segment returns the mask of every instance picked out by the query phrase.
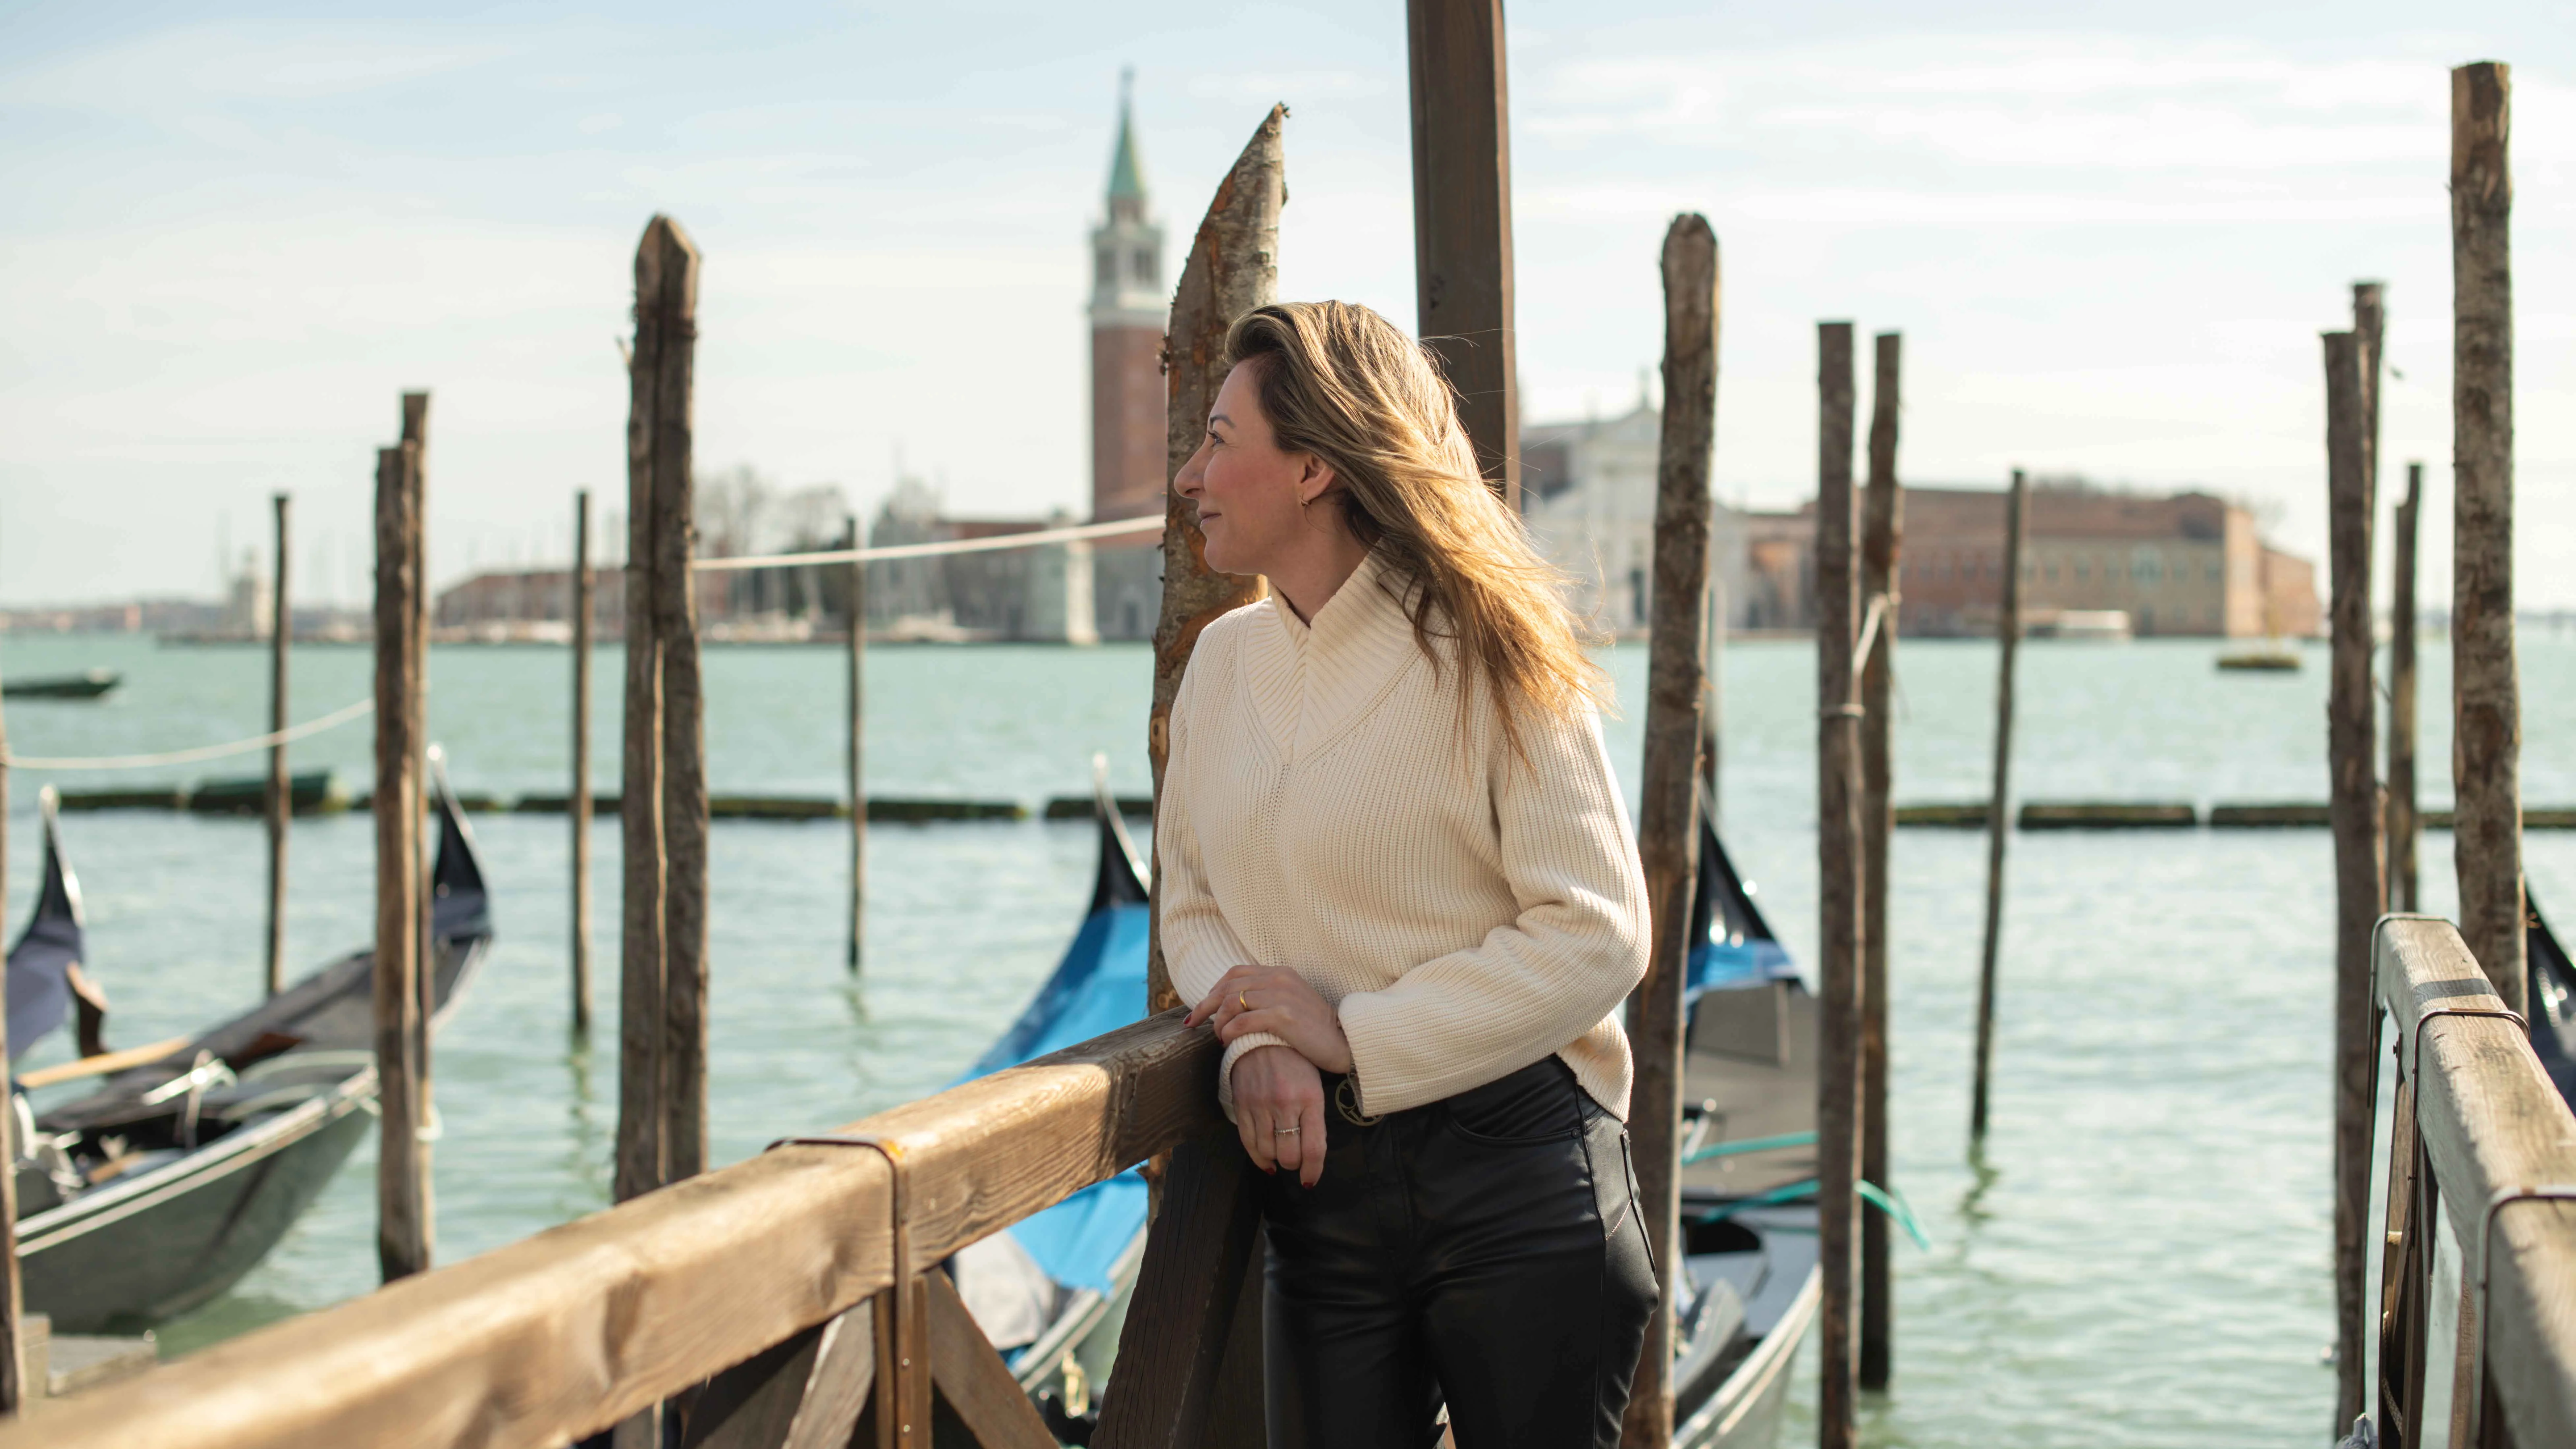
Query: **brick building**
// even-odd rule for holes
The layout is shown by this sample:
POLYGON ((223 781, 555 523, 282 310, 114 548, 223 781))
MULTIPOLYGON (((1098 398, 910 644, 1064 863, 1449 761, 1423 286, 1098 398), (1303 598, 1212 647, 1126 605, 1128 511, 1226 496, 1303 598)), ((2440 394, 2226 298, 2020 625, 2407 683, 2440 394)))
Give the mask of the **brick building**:
MULTIPOLYGON (((2036 485, 2030 495, 2024 604, 2028 620, 2043 627, 2065 613, 2117 611, 2140 636, 2308 636, 2322 631, 2313 564, 2266 545, 2246 509, 2202 492, 2160 496, 2112 492, 2069 481, 2036 485)), ((1642 634, 1648 618, 1660 416, 1644 396, 1619 417, 1533 426, 1523 431, 1524 515, 1535 543, 1573 581, 1575 607, 1608 633, 1642 634)), ((2004 518, 2002 491, 1910 486, 1905 489, 1901 629, 1915 636, 1991 635, 1999 612, 2004 518)), ((1711 570, 1724 587, 1727 626, 1736 630, 1805 630, 1814 627, 1814 505, 1791 512, 1743 511, 1711 499, 1711 570)))
MULTIPOLYGON (((2036 622, 2069 611, 2120 611, 2138 636, 2236 637, 2316 634, 2322 623, 2312 564, 2264 544, 2247 509, 2199 491, 2163 496, 2108 492, 2076 484, 2041 484, 2029 492, 2024 589, 2025 609, 2036 622)), ((2005 495, 2000 491, 1909 487, 1906 491, 1901 628, 1915 635, 1991 634, 2000 607, 2005 495)))

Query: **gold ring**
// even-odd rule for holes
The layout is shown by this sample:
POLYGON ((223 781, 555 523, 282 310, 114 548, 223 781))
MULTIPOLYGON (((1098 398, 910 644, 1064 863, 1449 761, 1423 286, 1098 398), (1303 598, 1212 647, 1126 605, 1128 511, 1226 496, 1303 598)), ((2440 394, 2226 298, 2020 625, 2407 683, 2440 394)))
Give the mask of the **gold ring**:
POLYGON ((1239 1010, 1248 1012, 1250 1008, 1244 992, 1239 990, 1238 995, 1238 1002, 1239 1010))

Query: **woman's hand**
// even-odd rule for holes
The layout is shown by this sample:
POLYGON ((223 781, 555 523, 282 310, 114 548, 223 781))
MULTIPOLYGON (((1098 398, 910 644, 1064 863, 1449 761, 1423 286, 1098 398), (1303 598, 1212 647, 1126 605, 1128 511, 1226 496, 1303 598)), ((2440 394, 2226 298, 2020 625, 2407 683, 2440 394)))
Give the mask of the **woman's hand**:
POLYGON ((1323 1096, 1318 1069, 1292 1048, 1265 1044, 1242 1055, 1233 1066, 1231 1087, 1238 1130, 1249 1157, 1266 1173, 1281 1168, 1297 1173, 1301 1184, 1311 1189, 1322 1176, 1327 1149, 1323 1096))
POLYGON ((1285 968, 1241 965, 1231 968, 1189 1014, 1186 1024, 1214 1021, 1219 1039, 1229 1044, 1247 1033, 1266 1032, 1285 1041, 1318 1070, 1346 1074, 1353 1068, 1350 1047, 1334 1009, 1298 974, 1285 968))

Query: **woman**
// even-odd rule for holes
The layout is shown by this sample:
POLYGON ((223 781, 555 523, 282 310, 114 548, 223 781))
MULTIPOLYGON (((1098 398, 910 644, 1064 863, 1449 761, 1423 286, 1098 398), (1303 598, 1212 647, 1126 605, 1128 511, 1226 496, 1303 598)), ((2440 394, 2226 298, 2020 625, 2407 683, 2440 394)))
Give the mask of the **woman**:
POLYGON ((1211 567, 1270 580, 1271 597, 1216 619, 1200 636, 1176 702, 1157 833, 1163 947, 1173 984, 1225 1043, 1217 1090, 1265 1182, 1269 1442, 1281 1449, 1431 1444, 1443 1403, 1460 1447, 1613 1445, 1657 1285, 1637 1212, 1624 1122, 1632 1065, 1617 1011, 1645 970, 1648 933, 1642 867, 1593 708, 1595 680, 1552 572, 1480 477, 1448 389, 1420 348, 1368 308, 1330 302, 1260 307, 1231 329, 1229 373, 1177 489, 1196 502, 1211 567))

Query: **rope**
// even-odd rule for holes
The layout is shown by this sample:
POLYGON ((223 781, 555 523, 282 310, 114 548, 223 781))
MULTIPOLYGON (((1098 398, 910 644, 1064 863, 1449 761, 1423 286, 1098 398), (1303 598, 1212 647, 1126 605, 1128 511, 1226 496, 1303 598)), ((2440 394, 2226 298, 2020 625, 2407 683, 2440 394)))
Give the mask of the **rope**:
POLYGON ((1866 669, 1876 644, 1883 618, 1888 608, 1891 596, 1883 591, 1872 595, 1869 601, 1865 618, 1854 652, 1854 671, 1857 675, 1866 669))
POLYGON ((982 538, 774 555, 693 559, 690 566, 699 572, 878 561, 1013 549, 1163 530, 1165 518, 1151 516, 982 538))
POLYGON ((374 701, 366 698, 329 714, 279 731, 229 743, 144 755, 96 757, 43 757, 5 756, 8 767, 47 770, 136 769, 196 762, 240 754, 292 742, 342 725, 374 710, 374 701))

